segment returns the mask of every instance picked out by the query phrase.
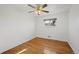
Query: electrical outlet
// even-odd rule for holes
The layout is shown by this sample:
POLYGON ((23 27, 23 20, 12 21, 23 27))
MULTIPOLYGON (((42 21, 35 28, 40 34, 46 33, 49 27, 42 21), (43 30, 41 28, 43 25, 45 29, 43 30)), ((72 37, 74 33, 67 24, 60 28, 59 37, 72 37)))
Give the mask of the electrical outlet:
POLYGON ((51 36, 48 36, 49 39, 51 36))

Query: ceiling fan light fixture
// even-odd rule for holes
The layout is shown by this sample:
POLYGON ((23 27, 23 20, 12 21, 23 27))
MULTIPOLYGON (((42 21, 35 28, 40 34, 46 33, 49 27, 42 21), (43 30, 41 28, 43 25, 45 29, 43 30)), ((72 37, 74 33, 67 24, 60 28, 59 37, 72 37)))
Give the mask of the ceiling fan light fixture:
POLYGON ((39 15, 40 15, 42 11, 40 10, 36 10, 35 13, 39 15))
POLYGON ((45 13, 49 13, 49 11, 45 10, 45 7, 47 7, 47 4, 39 5, 36 6, 36 7, 29 4, 28 6, 29 6, 35 9, 33 12, 34 12, 38 15, 40 15, 43 11, 45 13))

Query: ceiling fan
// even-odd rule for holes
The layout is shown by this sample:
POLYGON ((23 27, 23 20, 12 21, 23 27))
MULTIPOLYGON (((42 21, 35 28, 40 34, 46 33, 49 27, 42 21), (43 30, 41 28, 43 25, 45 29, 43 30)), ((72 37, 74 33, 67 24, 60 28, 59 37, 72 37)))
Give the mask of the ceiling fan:
POLYGON ((43 12, 48 13, 50 12, 44 9, 47 7, 47 4, 42 4, 44 5, 40 4, 36 4, 36 6, 34 6, 30 4, 28 4, 28 6, 33 8, 34 10, 33 11, 29 11, 29 13, 35 12, 35 13, 39 15, 43 12))

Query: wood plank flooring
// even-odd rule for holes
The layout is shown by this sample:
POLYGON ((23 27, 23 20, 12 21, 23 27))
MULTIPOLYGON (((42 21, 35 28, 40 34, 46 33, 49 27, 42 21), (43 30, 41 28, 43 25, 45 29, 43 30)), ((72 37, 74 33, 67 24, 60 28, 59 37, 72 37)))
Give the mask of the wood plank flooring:
POLYGON ((33 39, 18 46, 14 48, 4 52, 1 54, 73 54, 74 52, 73 51, 67 42, 60 41, 54 40, 43 38, 42 38, 37 37, 33 39))

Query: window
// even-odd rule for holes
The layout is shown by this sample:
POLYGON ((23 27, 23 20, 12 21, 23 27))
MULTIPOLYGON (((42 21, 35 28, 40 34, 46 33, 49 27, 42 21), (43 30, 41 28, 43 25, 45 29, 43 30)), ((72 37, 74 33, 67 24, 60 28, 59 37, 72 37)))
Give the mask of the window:
POLYGON ((51 19, 44 19, 44 22, 46 26, 56 26, 56 23, 55 25, 57 18, 53 18, 51 19))

